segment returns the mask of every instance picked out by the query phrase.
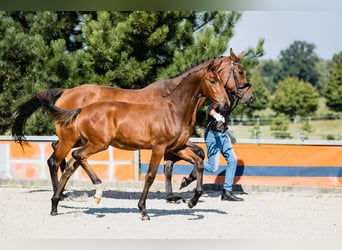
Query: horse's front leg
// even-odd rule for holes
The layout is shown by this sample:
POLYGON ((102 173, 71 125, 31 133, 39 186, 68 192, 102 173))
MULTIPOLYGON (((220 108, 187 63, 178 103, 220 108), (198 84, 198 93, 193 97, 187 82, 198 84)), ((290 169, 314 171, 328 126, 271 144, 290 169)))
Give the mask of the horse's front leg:
POLYGON ((150 218, 147 213, 146 210, 146 200, 150 187, 154 181, 159 164, 160 163, 165 151, 165 147, 160 146, 153 149, 148 170, 145 177, 145 181, 142 193, 138 203, 138 207, 141 212, 141 219, 144 220, 150 220, 150 218))

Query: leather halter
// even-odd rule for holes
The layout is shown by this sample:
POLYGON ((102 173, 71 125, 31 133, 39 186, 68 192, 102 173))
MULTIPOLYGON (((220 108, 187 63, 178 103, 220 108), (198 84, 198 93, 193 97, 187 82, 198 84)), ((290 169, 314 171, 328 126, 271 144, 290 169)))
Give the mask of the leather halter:
POLYGON ((242 65, 238 63, 231 60, 231 66, 229 74, 225 85, 227 85, 229 81, 231 75, 233 75, 234 80, 235 84, 235 91, 232 91, 235 96, 239 99, 240 99, 245 95, 248 90, 252 85, 248 82, 244 83, 243 85, 239 85, 239 84, 234 67, 234 65, 238 65, 242 67, 242 65), (247 89, 243 92, 241 92, 242 89, 247 89))

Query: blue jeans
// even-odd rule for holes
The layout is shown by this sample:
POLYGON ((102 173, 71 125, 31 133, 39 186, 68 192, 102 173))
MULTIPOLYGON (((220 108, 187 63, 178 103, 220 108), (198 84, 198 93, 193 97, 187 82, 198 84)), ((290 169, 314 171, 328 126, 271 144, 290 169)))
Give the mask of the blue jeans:
POLYGON ((209 172, 216 172, 219 168, 219 156, 221 152, 227 163, 225 174, 225 178, 223 188, 231 192, 233 184, 236 170, 237 166, 237 159, 229 137, 224 133, 214 132, 210 130, 205 129, 204 133, 204 137, 207 149, 208 162, 204 161, 204 169, 209 172))

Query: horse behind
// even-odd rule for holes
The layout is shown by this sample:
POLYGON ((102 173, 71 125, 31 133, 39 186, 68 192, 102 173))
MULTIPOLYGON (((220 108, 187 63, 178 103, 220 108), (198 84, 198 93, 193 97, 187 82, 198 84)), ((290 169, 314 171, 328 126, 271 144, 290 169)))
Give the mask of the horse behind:
MULTIPOLYGON (((90 168, 87 162, 88 157, 111 146, 126 150, 150 149, 152 152, 143 190, 138 203, 143 220, 149 219, 146 209, 146 200, 149 189, 153 182, 160 162, 166 152, 177 154, 182 149, 189 138, 183 136, 183 130, 187 128, 193 117, 193 113, 197 107, 198 100, 202 97, 207 97, 222 108, 229 106, 229 102, 222 80, 216 70, 221 66, 213 62, 207 67, 192 73, 187 76, 163 99, 153 102, 135 104, 133 103, 106 101, 93 103, 81 109, 63 110, 53 105, 48 91, 42 92, 37 96, 44 108, 50 112, 56 122, 64 129, 72 127, 74 132, 67 137, 59 138, 59 143, 69 146, 68 151, 75 145, 79 143, 80 147, 72 152, 73 158, 69 160, 52 199, 51 215, 57 215, 57 206, 67 181, 80 164, 86 170, 90 168)), ((197 204, 198 200, 202 193, 203 164, 197 167, 198 180, 194 197, 187 203, 190 208, 197 204)))

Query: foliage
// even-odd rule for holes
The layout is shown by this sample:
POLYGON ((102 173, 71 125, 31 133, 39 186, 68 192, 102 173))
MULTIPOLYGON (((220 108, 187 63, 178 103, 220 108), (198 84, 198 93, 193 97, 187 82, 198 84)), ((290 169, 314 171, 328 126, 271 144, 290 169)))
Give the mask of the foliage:
POLYGON ((314 131, 313 127, 310 123, 310 119, 306 117, 302 118, 300 122, 301 122, 301 126, 302 134, 303 138, 301 139, 308 139, 308 133, 310 133, 314 131))
POLYGON ((280 80, 280 75, 281 65, 279 61, 271 60, 261 60, 259 65, 255 69, 257 74, 261 77, 265 85, 271 93, 274 93, 276 86, 276 85, 280 80))
POLYGON ((280 79, 284 79, 290 77, 295 77, 306 82, 310 82, 313 86, 317 86, 319 75, 315 67, 315 66, 319 59, 315 53, 314 54, 315 45, 304 41, 294 41, 287 49, 280 52, 280 57, 279 61, 281 64, 280 79))
POLYGON ((259 77, 254 71, 251 76, 249 80, 252 85, 253 93, 253 101, 248 106, 244 106, 243 105, 245 114, 249 117, 252 117, 254 112, 260 110, 266 109, 268 105, 269 101, 270 93, 263 82, 262 81, 261 77, 259 77))
POLYGON ((272 122, 272 123, 270 126, 271 131, 273 131, 273 134, 275 138, 292 138, 291 134, 288 131, 290 122, 288 118, 285 114, 278 114, 272 122))
POLYGON ((271 108, 275 111, 279 113, 283 113, 291 117, 298 115, 306 115, 311 114, 317 110, 318 106, 318 97, 319 97, 317 89, 307 82, 305 82, 296 78, 291 77, 283 80, 278 84, 272 100, 271 101, 271 108))
POLYGON ((251 138, 255 139, 259 139, 261 134, 261 129, 260 124, 255 124, 251 130, 250 129, 251 134, 251 138))
POLYGON ((338 53, 333 56, 332 65, 332 71, 329 78, 323 88, 324 97, 326 98, 326 105, 331 109, 334 111, 342 111, 342 52, 338 53))
MULTIPOLYGON (((124 88, 141 88, 158 79, 172 77, 189 67, 206 59, 222 55, 228 48, 228 44, 236 24, 242 15, 238 12, 232 12, 208 11, 204 12, 186 11, 135 11, 121 12, 101 11, 97 12, 53 11, 34 11, 32 12, 0 12, 0 92, 0 133, 6 133, 11 122, 13 111, 16 107, 41 90, 55 87, 70 88, 87 82, 124 88)), ((54 127, 49 117, 38 112, 27 121, 26 134, 42 135, 54 133, 54 127)), ((246 63, 250 60, 256 61, 262 54, 262 47, 259 43, 254 58, 247 59, 246 63)), ((199 115, 204 120, 205 114, 203 110, 199 115)), ((251 49, 250 55, 255 51, 251 49)))

